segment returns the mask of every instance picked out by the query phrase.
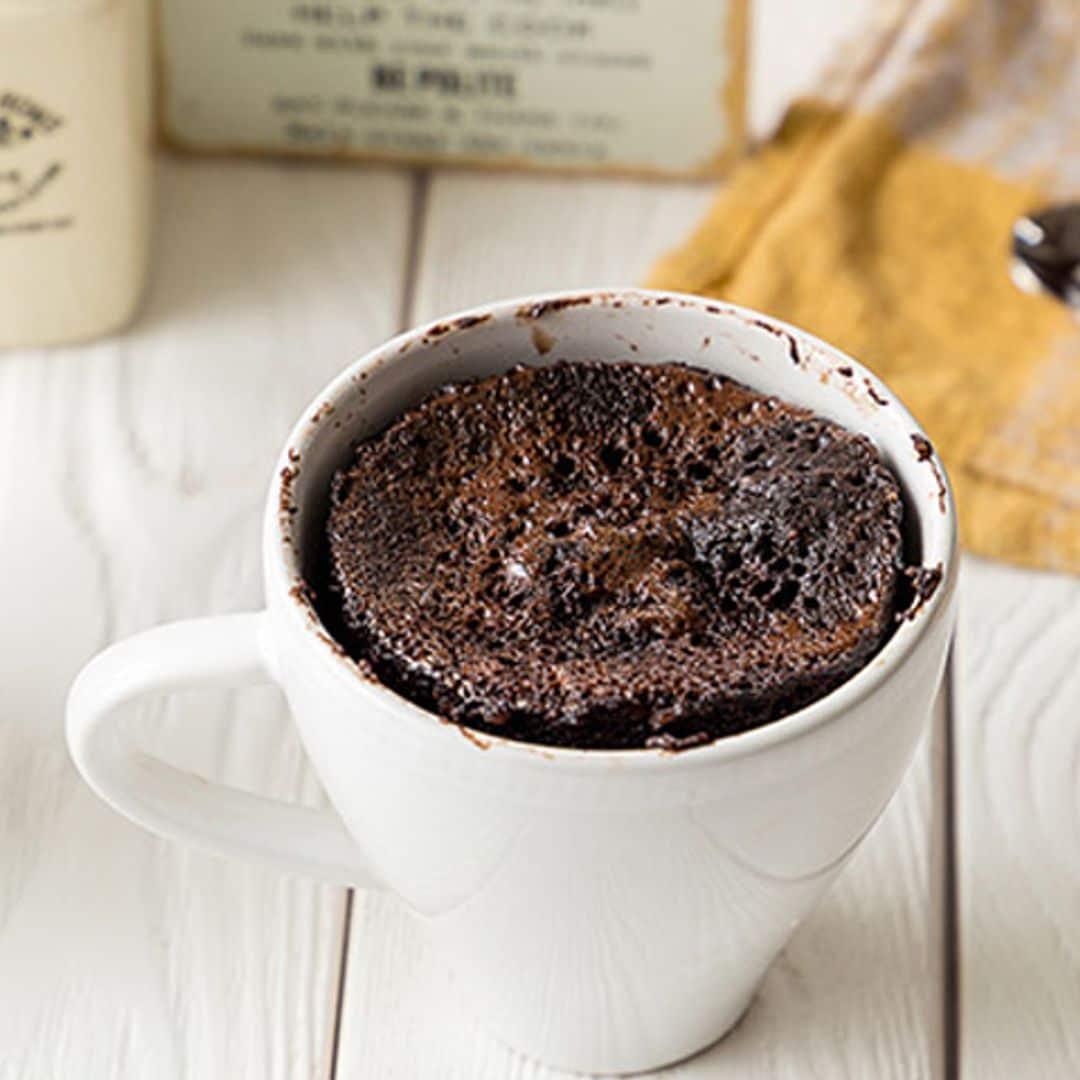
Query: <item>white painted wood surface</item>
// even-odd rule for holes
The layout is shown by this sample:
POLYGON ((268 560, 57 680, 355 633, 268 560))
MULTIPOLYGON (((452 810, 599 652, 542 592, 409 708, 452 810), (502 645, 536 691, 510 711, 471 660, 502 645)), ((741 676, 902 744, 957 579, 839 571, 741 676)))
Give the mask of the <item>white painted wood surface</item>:
MULTIPOLYGON (((155 276, 145 312, 128 334, 84 348, 7 354, 0 363, 0 447, 9 466, 0 475, 6 518, 0 537, 6 617, 0 671, 0 1072, 4 1080, 100 1080, 328 1076, 345 892, 200 854, 151 838, 106 809, 77 778, 64 750, 60 728, 65 691, 79 665, 111 639, 173 617, 254 607, 260 602, 259 529, 263 492, 281 442, 298 411, 343 362, 396 330, 411 197, 411 180, 397 172, 172 160, 162 164, 155 276)), ((147 708, 142 719, 163 721, 148 741, 215 778, 284 796, 318 796, 277 693, 258 691, 186 697, 147 708)))
POLYGON ((1080 1077, 1080 580, 1017 571, 971 558, 962 577, 956 752, 957 873, 960 968, 959 1034, 960 1072, 964 1080, 1080 1077))
MULTIPOLYGON (((0 671, 0 1080, 330 1078, 342 951, 348 956, 335 1075, 344 1078, 551 1080, 553 1074, 514 1057, 483 1036, 413 920, 386 896, 357 894, 346 944, 343 892, 192 852, 145 835, 101 806, 72 773, 59 733, 63 696, 78 665, 108 640, 164 619, 258 604, 258 508, 279 441, 305 400, 352 356, 397 330, 405 309, 418 321, 498 294, 640 280, 651 260, 695 221, 710 193, 696 187, 436 172, 429 177, 414 280, 405 279, 416 179, 401 171, 310 165, 169 160, 162 162, 156 274, 145 314, 128 334, 81 348, 0 358, 0 446, 11 465, 0 477, 7 518, 0 537, 7 619, 0 671)), ((954 731, 957 935, 950 941, 944 737, 924 748, 901 792, 840 881, 772 970, 750 1015, 727 1041, 667 1077, 952 1077, 954 1043, 964 1080, 1080 1076, 1080 583, 971 561, 965 566, 954 731), (943 1002, 944 961, 957 947, 960 999, 943 1002)), ((136 717, 149 743, 213 777, 276 795, 319 798, 276 693, 259 690, 159 702, 136 717)), ((754 29, 760 57, 753 113, 760 131, 869 2, 815 6, 761 0, 754 29)))

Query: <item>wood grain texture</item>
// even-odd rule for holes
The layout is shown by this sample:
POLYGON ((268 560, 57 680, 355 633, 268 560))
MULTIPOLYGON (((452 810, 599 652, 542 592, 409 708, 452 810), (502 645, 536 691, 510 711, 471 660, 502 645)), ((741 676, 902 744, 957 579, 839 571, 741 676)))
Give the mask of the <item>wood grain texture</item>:
MULTIPOLYGON (((930 905, 930 743, 926 743, 901 792, 839 882, 772 969, 753 1008, 733 1035, 704 1055, 664 1074, 669 1077, 926 1077, 936 1072, 940 981, 930 905)), ((695 219, 709 193, 695 187, 477 176, 438 172, 431 182, 413 313, 417 322, 496 296, 591 284, 624 284, 638 281, 653 258, 695 219)), ((541 1080, 555 1075, 500 1048, 479 1030, 450 973, 440 968, 422 928, 388 896, 358 894, 350 946, 338 1074, 351 1080, 399 1077, 541 1080)))
POLYGON ((477 304, 528 293, 586 287, 639 284, 658 254, 679 241, 703 213, 713 194, 707 185, 473 173, 465 171, 438 171, 430 179, 411 314, 417 323, 477 304))
POLYGON ((1080 581, 1049 574, 1023 573, 972 558, 965 566, 961 584, 960 690, 956 734, 957 837, 960 946, 960 1073, 966 1080, 1000 1080, 1017 1077, 1072 1077, 1080 1075, 1080 624, 1080 581))
MULTIPOLYGON (((110 811, 80 782, 66 756, 61 729, 65 691, 81 662, 112 639, 170 618, 255 607, 261 602, 259 535, 262 498, 278 448, 297 413, 325 381, 351 358, 397 329, 412 181, 398 172, 168 160, 161 164, 155 266, 148 300, 136 325, 119 337, 76 349, 8 354, 0 365, 0 444, 9 467, 0 474, 6 517, 0 536, 6 627, 0 661, 0 1076, 3 1080, 289 1078, 327 1075, 345 893, 157 841, 110 811)), ((216 779, 275 795, 313 800, 319 796, 277 693, 266 689, 228 695, 194 694, 149 704, 131 717, 148 745, 216 779)))

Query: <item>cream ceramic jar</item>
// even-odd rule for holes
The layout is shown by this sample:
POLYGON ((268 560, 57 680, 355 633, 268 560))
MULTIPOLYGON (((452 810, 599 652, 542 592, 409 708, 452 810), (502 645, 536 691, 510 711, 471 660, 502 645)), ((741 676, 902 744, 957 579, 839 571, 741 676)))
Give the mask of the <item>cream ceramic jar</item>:
POLYGON ((146 0, 0 0, 0 347, 50 345, 93 337, 121 327, 134 313, 146 275, 151 169, 149 33, 146 0))

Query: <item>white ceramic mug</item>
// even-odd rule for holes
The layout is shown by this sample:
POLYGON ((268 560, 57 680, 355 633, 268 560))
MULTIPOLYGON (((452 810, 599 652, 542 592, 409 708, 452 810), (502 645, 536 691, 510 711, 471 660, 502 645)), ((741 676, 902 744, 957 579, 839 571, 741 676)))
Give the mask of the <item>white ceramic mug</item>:
POLYGON ((789 326, 745 310, 681 295, 615 289, 498 303, 404 334, 359 360, 317 397, 289 438, 267 501, 264 536, 265 611, 164 625, 113 646, 88 664, 70 694, 67 729, 73 757, 91 786, 117 809, 151 829, 225 853, 258 855, 294 870, 353 885, 389 888, 433 925, 484 1024, 508 1044, 553 1065, 582 1071, 627 1072, 661 1066, 706 1046, 736 1023, 770 963, 837 874, 895 791, 918 743, 942 669, 954 614, 955 516, 940 464, 910 414, 877 379, 840 352, 789 326), (331 473, 348 458, 350 441, 376 430, 436 386, 526 363, 630 357, 643 362, 682 360, 729 376, 869 434, 902 484, 908 509, 908 543, 924 565, 943 569, 941 583, 862 670, 828 696, 775 723, 683 752, 557 750, 464 732, 364 677, 324 631, 304 596, 304 572, 319 543, 331 473), (137 750, 114 714, 117 707, 138 697, 198 685, 231 685, 271 680, 285 691, 306 749, 339 817, 207 784, 137 750))

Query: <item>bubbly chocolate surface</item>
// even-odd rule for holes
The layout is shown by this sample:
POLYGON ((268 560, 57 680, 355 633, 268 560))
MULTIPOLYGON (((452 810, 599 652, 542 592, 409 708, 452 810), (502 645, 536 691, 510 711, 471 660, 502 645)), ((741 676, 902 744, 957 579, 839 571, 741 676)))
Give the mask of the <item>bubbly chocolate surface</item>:
POLYGON ((721 377, 678 364, 564 363, 544 368, 518 368, 483 381, 445 387, 354 448, 353 460, 334 477, 327 525, 328 571, 319 604, 342 644, 391 688, 431 712, 468 727, 532 743, 589 748, 689 747, 769 722, 828 693, 865 664, 895 624, 902 569, 902 502, 897 482, 866 437, 721 377))

